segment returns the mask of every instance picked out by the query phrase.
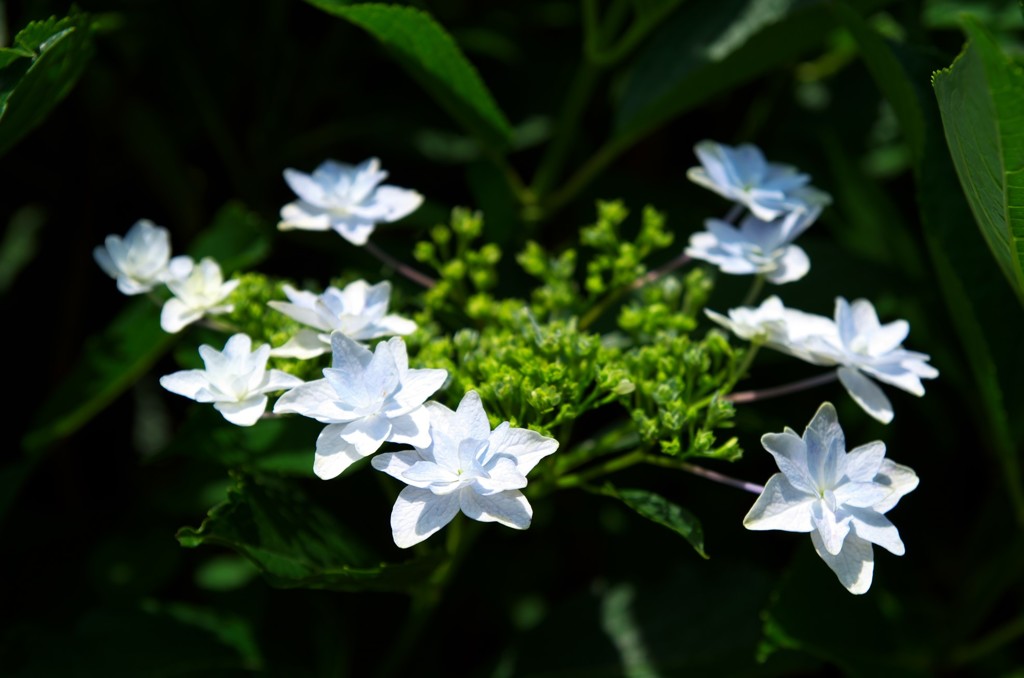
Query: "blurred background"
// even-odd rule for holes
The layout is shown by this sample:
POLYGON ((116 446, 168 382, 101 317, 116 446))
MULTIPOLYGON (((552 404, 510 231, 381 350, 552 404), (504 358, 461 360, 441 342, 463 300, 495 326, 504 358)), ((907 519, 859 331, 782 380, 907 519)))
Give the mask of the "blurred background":
MULTIPOLYGON (((549 183, 565 187, 610 140, 621 139, 561 206, 540 211, 520 200, 491 156, 370 33, 299 0, 81 0, 93 31, 88 47, 74 54, 82 73, 60 104, 0 157, 0 304, 8 361, 6 422, 14 425, 1 473, 0 675, 369 675, 413 669, 424 675, 983 675, 1024 676, 1024 520, 1009 488, 1020 487, 1021 386, 1002 393, 1006 426, 995 431, 986 385, 1021 372, 1022 311, 987 254, 938 135, 926 134, 938 155, 919 154, 861 56, 863 46, 831 1, 695 0, 672 5, 617 64, 590 72, 580 68, 583 40, 581 4, 560 0, 409 3, 432 14, 476 68, 513 128, 506 165, 529 181, 553 144, 564 145, 564 163, 549 183), (876 550, 875 584, 867 597, 849 597, 801 535, 747 533, 740 524, 754 496, 669 471, 637 470, 630 481, 674 497, 702 519, 710 561, 700 560, 683 540, 597 496, 569 491, 543 501, 530 531, 485 530, 428 626, 415 636, 403 624, 410 602, 401 594, 277 589, 229 549, 179 547, 175 530, 200 523, 230 482, 224 463, 170 450, 192 404, 160 390, 157 378, 178 368, 172 353, 158 352, 82 400, 83 383, 67 381, 87 351, 104 351, 102 333, 129 304, 93 261, 91 249, 145 217, 171 230, 174 252, 185 252, 229 205, 268 246, 257 269, 319 287, 341 274, 394 279, 399 297, 414 305, 415 288, 333 234, 276 232, 277 211, 293 197, 280 175, 286 166, 309 172, 326 157, 353 164, 377 155, 393 184, 421 191, 428 202, 411 217, 378 230, 374 242, 409 263, 413 243, 458 205, 483 210, 486 236, 504 248, 500 297, 529 294, 513 256, 530 237, 557 251, 594 219, 594 200, 622 198, 636 215, 648 203, 665 212, 678 245, 728 205, 684 179, 700 139, 757 143, 770 160, 797 165, 835 200, 801 242, 814 264, 809 278, 780 290, 788 306, 831 316, 835 296, 872 299, 883 321, 907 318, 912 328, 906 347, 930 354, 941 374, 922 399, 889 389, 898 416, 889 427, 870 420, 837 385, 739 410, 736 425, 745 460, 715 468, 762 484, 775 468, 758 443, 761 433, 805 426, 822 400, 836 402, 850 446, 882 438, 892 459, 916 469, 922 485, 891 514, 908 548, 902 559, 876 550), (957 288, 981 320, 970 326, 1000 345, 987 364, 969 346, 951 297, 957 288), (558 117, 573 86, 589 92, 569 131, 558 117), (948 216, 956 233, 925 223, 934 214, 948 216), (956 268, 962 254, 979 265, 956 268)), ((1019 65, 1022 17, 1016 2, 913 1, 853 3, 853 13, 892 48, 926 94, 931 71, 949 65, 962 48, 961 12, 969 12, 1019 65)), ((388 501, 377 486, 320 482, 309 474, 301 489, 396 560, 387 529, 388 501)), ((72 11, 69 2, 0 2, 4 44, 29 22, 72 11)), ((814 369, 765 351, 743 387, 772 386, 816 373, 814 369)), ((709 306, 722 312, 742 299, 748 281, 719 278, 709 306)), ((624 18, 659 3, 585 3, 624 18)))

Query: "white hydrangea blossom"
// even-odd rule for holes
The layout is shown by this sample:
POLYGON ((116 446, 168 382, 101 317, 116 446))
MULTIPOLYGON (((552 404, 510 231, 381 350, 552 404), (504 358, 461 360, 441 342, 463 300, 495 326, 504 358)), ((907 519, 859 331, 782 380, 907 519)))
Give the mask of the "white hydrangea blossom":
POLYGON ((317 438, 314 473, 324 480, 338 476, 353 463, 376 452, 385 441, 423 446, 429 444, 429 416, 423 405, 424 401, 442 386, 447 377, 447 371, 442 369, 409 369, 405 342, 398 337, 379 343, 373 352, 339 331, 331 335, 333 367, 323 370, 324 378, 300 385, 283 395, 274 406, 275 413, 295 413, 328 424, 317 438))
POLYGON ((161 377, 160 384, 169 391, 203 403, 212 403, 228 422, 241 426, 252 426, 265 411, 268 399, 266 393, 292 388, 303 383, 301 379, 276 369, 267 370, 266 365, 270 351, 269 345, 262 344, 253 352, 251 339, 247 334, 238 333, 229 338, 222 352, 207 345, 200 345, 199 351, 206 369, 183 370, 161 377))
POLYGON ((390 185, 379 185, 387 176, 387 172, 381 170, 378 158, 370 158, 355 166, 326 159, 310 175, 291 169, 285 169, 284 179, 300 199, 281 208, 279 226, 281 230, 297 229, 321 231, 332 229, 354 245, 360 246, 365 244, 378 223, 390 223, 407 216, 421 205, 424 196, 415 191, 390 185))
POLYGON ((688 169, 687 176, 691 181, 747 208, 758 218, 764 221, 771 221, 793 211, 814 211, 829 203, 831 199, 827 194, 809 186, 810 176, 799 172, 794 166, 767 162, 759 147, 749 144, 734 147, 707 140, 696 143, 694 150, 702 166, 688 169))
POLYGON ((851 397, 872 417, 883 423, 889 423, 894 417, 894 411, 888 398, 872 378, 897 387, 918 396, 925 392, 921 379, 938 377, 938 370, 928 364, 930 357, 926 354, 904 349, 902 343, 909 333, 909 324, 902 319, 882 325, 872 304, 868 300, 858 299, 851 304, 841 297, 837 297, 834 319, 784 308, 778 297, 770 297, 757 308, 742 307, 729 310, 729 318, 709 310, 705 313, 714 321, 728 328, 740 337, 761 343, 816 365, 838 366, 837 376, 851 397))
POLYGON ((885 445, 880 441, 865 444, 847 452, 844 435, 832 404, 826 402, 819 409, 801 437, 787 427, 783 433, 767 434, 762 437, 762 445, 775 459, 781 472, 773 475, 743 521, 747 529, 810 533, 815 550, 851 593, 862 594, 868 590, 872 581, 874 563, 872 543, 878 545, 896 555, 904 555, 905 548, 897 529, 884 515, 896 505, 900 498, 917 487, 918 479, 913 470, 885 458, 885 445))
POLYGON ((374 467, 408 484, 399 494, 391 516, 391 526, 396 546, 407 548, 423 541, 449 523, 459 511, 478 521, 495 522, 517 529, 528 529, 532 519, 532 507, 520 490, 527 485, 526 476, 542 458, 556 451, 558 444, 556 440, 526 429, 511 428, 506 421, 492 431, 478 394, 471 391, 464 396, 455 412, 435 402, 426 403, 430 414, 430 443, 418 449, 378 455, 371 461, 374 467))
POLYGON ((416 330, 416 324, 412 321, 387 312, 391 293, 391 283, 386 281, 371 286, 365 280, 356 280, 341 290, 329 286, 322 295, 297 290, 285 284, 284 291, 290 302, 270 301, 269 306, 314 329, 301 330, 285 344, 272 350, 273 356, 309 359, 331 351, 331 332, 338 331, 355 340, 362 342, 388 335, 407 335, 416 330))
POLYGON ((151 221, 143 219, 136 222, 129 230, 123 239, 116 235, 107 235, 104 246, 97 246, 93 252, 94 259, 104 272, 116 279, 118 290, 127 295, 136 295, 150 291, 155 286, 166 281, 171 250, 169 233, 167 229, 156 225, 151 221))
POLYGON ((189 256, 176 257, 170 262, 167 286, 174 296, 165 302, 161 315, 161 326, 166 332, 177 333, 190 324, 209 314, 227 313, 233 310, 233 305, 223 303, 239 284, 239 280, 224 281, 221 268, 214 259, 207 257, 202 259, 197 266, 189 256))
MULTIPOLYGON (((743 219, 738 229, 724 220, 710 219, 705 221, 706 230, 692 234, 685 252, 688 256, 714 264, 724 273, 741 275, 762 274, 769 283, 780 284, 796 281, 805 276, 810 269, 810 261, 803 249, 791 243, 792 234, 798 230, 788 223, 792 220, 785 216, 773 222, 766 222, 752 214, 743 219)), ((804 212, 793 212, 796 217, 802 216, 804 212)))

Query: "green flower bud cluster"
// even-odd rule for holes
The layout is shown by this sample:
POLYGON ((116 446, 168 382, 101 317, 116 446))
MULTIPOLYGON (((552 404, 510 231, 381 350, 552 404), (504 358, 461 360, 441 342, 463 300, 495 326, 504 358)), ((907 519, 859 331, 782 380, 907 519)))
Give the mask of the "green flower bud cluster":
POLYGON ((436 285, 425 293, 425 304, 428 310, 441 311, 461 308, 472 294, 493 289, 497 282, 496 268, 503 254, 495 243, 487 243, 476 249, 470 245, 483 234, 483 214, 463 208, 454 208, 449 225, 439 224, 430 230, 430 239, 416 244, 412 253, 417 260, 432 267, 440 277, 436 285))
POLYGON ((665 454, 683 456, 704 456, 720 458, 737 458, 742 453, 733 438, 720 445, 713 429, 731 427, 734 406, 720 398, 720 392, 731 386, 731 377, 742 354, 734 350, 717 330, 710 332, 702 341, 671 330, 659 330, 653 334, 650 341, 622 354, 621 362, 636 387, 632 392, 620 396, 619 400, 630 412, 631 418, 641 439, 649 444, 658 444, 665 454))
MULTIPOLYGON (((283 287, 287 280, 274 279, 260 273, 249 272, 234 276, 241 281, 229 299, 234 307, 230 313, 220 317, 228 324, 251 337, 254 346, 265 343, 273 347, 282 345, 296 333, 302 326, 290 317, 268 306, 268 300, 286 300, 283 287)), ((306 380, 321 378, 322 365, 319 361, 272 357, 268 363, 270 367, 282 370, 306 380)))
POLYGON ((514 426, 526 426, 546 434, 560 424, 570 423, 582 413, 609 401, 632 388, 622 367, 608 367, 617 363, 618 351, 602 346, 597 335, 577 331, 574 321, 556 321, 538 324, 520 301, 518 313, 504 313, 480 330, 462 329, 449 338, 439 337, 422 344, 415 358, 417 366, 442 367, 449 370, 451 378, 448 390, 456 400, 469 390, 478 391, 494 426, 506 420, 514 426))
POLYGON ((623 306, 618 317, 618 326, 638 342, 646 342, 659 332, 667 332, 674 335, 693 331, 698 326, 698 317, 706 302, 712 283, 706 269, 697 268, 690 271, 681 281, 673 275, 669 275, 651 284, 645 286, 639 291, 637 300, 623 306))
POLYGON ((640 229, 634 241, 623 240, 619 230, 629 213, 621 201, 607 202, 598 202, 598 218, 594 224, 583 228, 580 233, 581 243, 595 250, 595 255, 587 264, 584 287, 591 295, 596 296, 631 284, 647 271, 642 261, 654 251, 666 248, 672 244, 673 234, 665 230, 665 216, 649 206, 643 209, 640 229))

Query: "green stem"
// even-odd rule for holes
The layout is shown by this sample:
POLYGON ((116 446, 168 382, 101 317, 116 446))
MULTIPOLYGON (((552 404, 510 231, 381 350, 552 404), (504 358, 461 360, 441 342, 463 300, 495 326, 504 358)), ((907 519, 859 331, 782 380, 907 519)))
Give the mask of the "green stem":
POLYGON ((575 132, 579 126, 579 121, 586 109, 602 70, 587 61, 582 61, 568 90, 563 106, 553 130, 552 141, 540 163, 529 190, 535 196, 543 196, 550 190, 561 174, 573 143, 577 137, 575 132))
POLYGON ((764 286, 765 278, 763 274, 757 273, 755 278, 741 306, 752 306, 760 294, 764 286))
POLYGON ((616 472, 640 463, 644 461, 645 453, 641 448, 631 452, 611 459, 577 474, 565 475, 555 480, 555 488, 562 489, 576 487, 586 483, 598 477, 616 472))
POLYGON ((634 140, 633 135, 610 139, 601 147, 570 177, 562 187, 548 196, 546 200, 542 200, 541 208, 543 216, 548 216, 565 206, 569 202, 591 181, 624 151, 631 147, 634 140))
POLYGON ((736 382, 746 374, 749 369, 761 346, 761 342, 753 341, 742 362, 732 373, 729 380, 726 385, 720 391, 730 391, 735 386, 736 382))
POLYGON ((954 665, 967 665, 1014 641, 1018 638, 1024 636, 1024 615, 1016 619, 994 631, 980 640, 965 646, 958 648, 952 652, 951 658, 954 665))

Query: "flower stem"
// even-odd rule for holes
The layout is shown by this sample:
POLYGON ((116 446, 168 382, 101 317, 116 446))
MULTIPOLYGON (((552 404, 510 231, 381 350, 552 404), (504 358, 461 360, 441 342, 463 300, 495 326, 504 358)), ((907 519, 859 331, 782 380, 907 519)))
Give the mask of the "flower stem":
POLYGON ((410 280, 428 289, 433 288, 437 281, 427 275, 396 259, 373 243, 372 241, 367 241, 364 246, 365 249, 382 262, 410 280))
POLYGON ((631 291, 638 290, 647 285, 655 282, 669 273, 681 267, 690 261, 690 257, 682 252, 680 255, 658 268, 648 272, 631 283, 628 288, 631 291))
POLYGON ((765 280, 764 275, 759 273, 756 276, 741 306, 752 306, 760 294, 764 286, 765 280))
POLYGON ((579 329, 584 330, 592 324, 611 306, 627 294, 638 290, 645 286, 654 282, 689 262, 690 258, 684 253, 657 269, 650 271, 628 284, 621 286, 604 297, 588 310, 581 318, 578 325, 579 329))
POLYGON ((802 391, 818 386, 830 383, 836 380, 838 376, 837 371, 832 371, 780 386, 734 393, 724 396, 724 400, 735 403, 745 403, 768 399, 802 391))
POLYGON ((756 494, 764 492, 764 486, 735 478, 681 460, 653 455, 648 455, 643 459, 644 463, 667 468, 672 468, 696 475, 709 480, 756 494))

